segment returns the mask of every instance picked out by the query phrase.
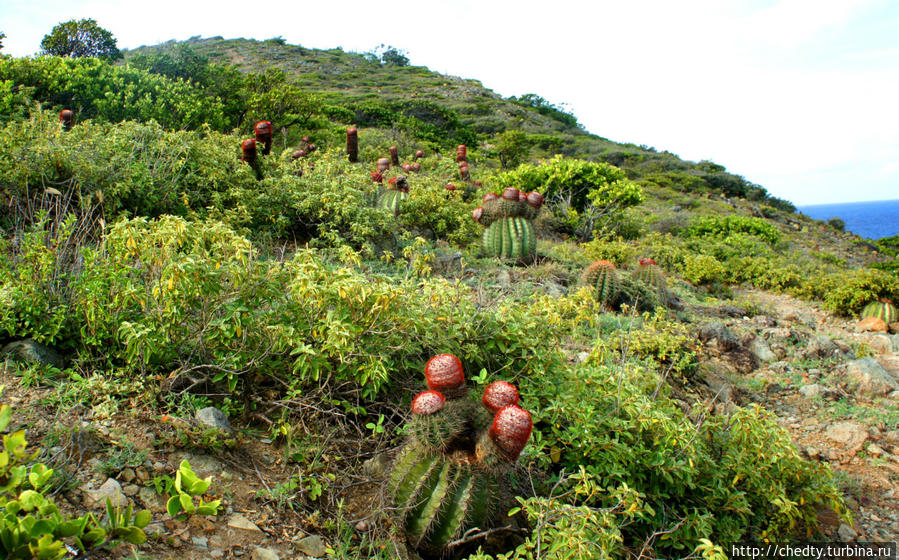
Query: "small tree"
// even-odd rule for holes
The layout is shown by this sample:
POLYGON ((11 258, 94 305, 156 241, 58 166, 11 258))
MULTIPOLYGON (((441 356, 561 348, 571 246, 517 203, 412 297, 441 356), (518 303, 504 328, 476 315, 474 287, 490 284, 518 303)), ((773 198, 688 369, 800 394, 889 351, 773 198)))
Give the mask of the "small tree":
POLYGON ((45 36, 41 43, 42 53, 50 55, 75 58, 86 57, 93 57, 111 59, 117 59, 123 57, 117 47, 117 41, 110 32, 98 26, 96 21, 92 19, 73 20, 59 24, 52 29, 51 33, 45 36))
POLYGON ((6 37, 5 33, 1 32, 0 33, 0 50, 2 50, 3 46, 2 42, 5 37, 6 37))
POLYGON ((376 49, 376 53, 380 51, 380 61, 384 64, 403 67, 409 65, 409 59, 405 51, 392 46, 382 44, 376 49))

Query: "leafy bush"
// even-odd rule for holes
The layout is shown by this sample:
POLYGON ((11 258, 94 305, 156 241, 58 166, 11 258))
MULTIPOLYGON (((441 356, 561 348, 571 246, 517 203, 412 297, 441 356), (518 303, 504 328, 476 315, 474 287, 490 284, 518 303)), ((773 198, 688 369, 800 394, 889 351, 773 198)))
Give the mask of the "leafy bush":
MULTIPOLYGON (((671 397, 670 388, 658 374, 632 362, 620 363, 600 362, 595 354, 587 363, 522 383, 522 396, 537 413, 531 455, 537 463, 552 471, 583 472, 602 481, 605 488, 631 489, 641 497, 629 511, 633 518, 616 522, 624 546, 639 546, 647 536, 664 530, 669 536, 654 542, 655 554, 670 556, 694 549, 705 539, 724 544, 743 538, 788 538, 816 528, 816 507, 821 505, 845 512, 828 467, 801 459, 789 437, 769 414, 757 408, 737 409, 733 415, 708 416, 708 411, 693 409, 688 417, 671 397)), ((620 496, 598 491, 566 502, 596 510, 618 511, 620 496)), ((562 546, 581 525, 573 524, 546 546, 562 546)))
POLYGON ((116 66, 95 58, 80 58, 41 57, 37 58, 9 58, 0 60, 0 80, 10 80, 21 86, 31 88, 33 99, 58 109, 69 108, 76 112, 76 122, 94 118, 117 123, 126 120, 155 121, 168 129, 195 129, 206 123, 218 131, 225 128, 223 105, 220 100, 209 97, 185 82, 125 66, 116 66))
POLYGON ((687 236, 698 237, 709 237, 723 239, 734 233, 742 233, 756 236, 773 245, 780 241, 780 233, 773 225, 763 219, 732 214, 725 216, 703 216, 694 220, 686 232, 687 236))
POLYGON ((865 305, 883 298, 889 298, 895 301, 899 300, 899 277, 887 271, 866 268, 854 270, 842 271, 823 275, 819 274, 807 279, 799 293, 804 296, 823 300, 825 309, 838 314, 849 316, 857 315, 865 305))
POLYGON ((565 158, 559 155, 540 165, 522 164, 515 170, 498 174, 492 178, 491 184, 499 188, 515 187, 525 191, 537 190, 547 198, 555 214, 575 233, 586 239, 594 235, 601 235, 621 221, 622 213, 626 208, 640 204, 644 199, 642 188, 627 180, 626 174, 622 170, 608 164, 565 158))

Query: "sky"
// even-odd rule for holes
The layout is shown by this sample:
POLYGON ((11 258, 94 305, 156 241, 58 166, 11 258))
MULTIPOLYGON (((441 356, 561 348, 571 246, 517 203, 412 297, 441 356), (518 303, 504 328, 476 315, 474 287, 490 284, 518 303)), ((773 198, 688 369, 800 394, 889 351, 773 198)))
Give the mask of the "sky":
POLYGON ((0 0, 0 30, 7 34, 2 52, 20 57, 37 53, 41 39, 59 22, 90 17, 114 34, 121 49, 195 36, 264 39, 281 36, 290 44, 367 53, 382 43, 405 50, 412 63, 446 74, 476 79, 503 96, 535 93, 573 112, 588 131, 610 139, 667 150, 691 161, 710 160, 799 205, 899 198, 899 0, 573 0, 482 0, 294 2, 183 1, 159 0, 149 3, 95 0, 0 0))

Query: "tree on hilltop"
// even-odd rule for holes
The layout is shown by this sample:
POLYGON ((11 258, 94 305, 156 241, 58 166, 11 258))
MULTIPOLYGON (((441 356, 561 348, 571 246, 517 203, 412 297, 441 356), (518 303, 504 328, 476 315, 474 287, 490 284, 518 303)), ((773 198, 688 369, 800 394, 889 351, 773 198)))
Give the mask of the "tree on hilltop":
POLYGON ((0 33, 0 49, 4 48, 2 42, 5 37, 6 37, 5 33, 1 32, 0 33))
POLYGON ((111 59, 122 58, 121 54, 117 47, 117 41, 109 31, 99 27, 94 19, 83 19, 78 21, 73 20, 55 25, 50 34, 45 35, 41 43, 42 52, 49 55, 74 58, 87 57, 93 57, 111 59))

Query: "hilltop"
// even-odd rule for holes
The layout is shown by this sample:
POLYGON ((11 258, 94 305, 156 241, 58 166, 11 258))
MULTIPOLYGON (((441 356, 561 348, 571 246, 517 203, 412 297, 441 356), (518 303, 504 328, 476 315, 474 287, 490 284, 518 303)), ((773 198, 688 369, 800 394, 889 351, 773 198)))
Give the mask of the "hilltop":
POLYGON ((899 524, 893 505, 899 486, 899 327, 888 300, 899 300, 899 241, 870 242, 795 213, 790 203, 711 162, 686 162, 667 152, 610 141, 580 129, 575 117, 531 94, 507 100, 470 81, 338 49, 321 51, 269 41, 194 39, 127 51, 121 63, 53 58, 0 59, 0 343, 5 355, 0 425, 12 450, 27 440, 38 456, 16 451, 0 470, 10 483, 0 496, 26 505, 1 521, 19 540, 19 554, 64 555, 61 543, 110 557, 403 558, 599 558, 728 557, 730 543, 754 540, 896 540, 899 524), (445 395, 418 402, 430 358, 457 355, 471 402, 454 378, 436 385, 445 395), (517 409, 496 427, 499 413, 478 403, 487 386, 499 380, 514 383, 533 424, 517 409), (35 531, 18 522, 32 511, 41 519, 35 531), (359 160, 348 155, 353 125, 359 160), (106 496, 124 507, 105 513, 106 496), (150 513, 123 512, 126 503, 150 513))

